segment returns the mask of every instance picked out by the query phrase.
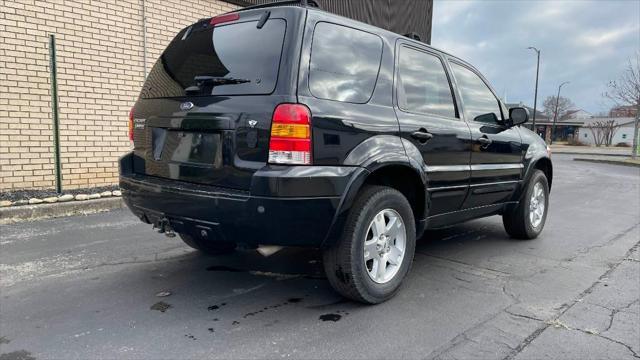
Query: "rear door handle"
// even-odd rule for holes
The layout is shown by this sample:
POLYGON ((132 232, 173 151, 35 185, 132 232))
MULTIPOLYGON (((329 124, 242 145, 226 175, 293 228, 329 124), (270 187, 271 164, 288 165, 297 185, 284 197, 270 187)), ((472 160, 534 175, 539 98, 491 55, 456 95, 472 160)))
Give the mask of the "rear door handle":
POLYGON ((429 140, 433 137, 433 134, 430 133, 424 129, 421 129, 417 131, 412 133, 411 136, 421 142, 425 142, 429 140))
POLYGON ((487 146, 491 144, 492 142, 491 138, 490 140, 486 135, 484 135, 476 140, 482 144, 484 145, 482 146, 487 146))

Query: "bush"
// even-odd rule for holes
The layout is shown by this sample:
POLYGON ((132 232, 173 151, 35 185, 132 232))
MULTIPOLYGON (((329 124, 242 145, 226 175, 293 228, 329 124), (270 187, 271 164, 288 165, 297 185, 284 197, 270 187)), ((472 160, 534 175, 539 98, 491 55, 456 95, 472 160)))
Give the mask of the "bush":
POLYGON ((621 147, 628 148, 632 146, 625 142, 620 142, 615 145, 617 147, 621 147))
POLYGON ((586 146, 588 145, 582 142, 576 137, 572 137, 568 139, 568 145, 575 146, 586 146))

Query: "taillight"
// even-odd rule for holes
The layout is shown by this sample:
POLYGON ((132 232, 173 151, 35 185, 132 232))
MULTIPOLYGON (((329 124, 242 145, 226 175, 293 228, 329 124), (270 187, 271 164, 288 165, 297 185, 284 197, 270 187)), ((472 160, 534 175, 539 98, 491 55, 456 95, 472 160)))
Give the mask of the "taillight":
POLYGON ((214 17, 210 20, 210 25, 214 26, 223 23, 235 21, 239 19, 240 17, 238 13, 228 13, 230 14, 226 14, 214 17))
POLYGON ((129 113, 128 132, 130 142, 134 140, 134 122, 133 113, 134 109, 132 108, 129 113))
POLYGON ((281 104, 276 107, 273 115, 270 140, 269 145, 269 163, 276 164, 290 164, 307 165, 311 164, 311 114, 309 109, 305 105, 299 104, 281 104))

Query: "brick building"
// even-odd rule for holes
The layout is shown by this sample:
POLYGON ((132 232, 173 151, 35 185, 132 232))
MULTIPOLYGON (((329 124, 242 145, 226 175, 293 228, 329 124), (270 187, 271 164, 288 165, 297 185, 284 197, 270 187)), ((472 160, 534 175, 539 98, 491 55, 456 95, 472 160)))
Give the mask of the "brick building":
MULTIPOLYGON (((117 184, 117 159, 131 147, 128 138, 128 113, 140 90, 146 73, 178 30, 200 18, 212 16, 264 0, 3 0, 0 9, 0 192, 24 189, 55 188, 52 108, 49 66, 49 34, 56 35, 62 185, 64 190, 117 184)), ((421 25, 423 40, 430 40, 432 0, 400 0, 392 4, 386 0, 367 0, 371 6, 360 6, 360 1, 344 2, 322 0, 337 13, 353 14, 355 18, 372 19, 392 29, 409 21, 421 25), (422 15, 416 15, 415 9, 419 9, 422 15), (387 13, 402 15, 390 17, 387 13), (403 21, 390 21, 397 18, 403 21)))
POLYGON ((616 118, 623 117, 635 118, 638 112, 638 107, 636 106, 615 106, 617 107, 613 107, 610 111, 609 116, 612 117, 616 118))
POLYGON ((56 34, 62 175, 64 189, 117 184, 117 159, 131 147, 127 135, 127 115, 140 90, 144 77, 144 57, 149 70, 166 45, 179 29, 205 16, 211 16, 234 9, 236 5, 216 0, 76 0, 5 0, 0 13, 0 191, 30 188, 51 188, 55 186, 48 44, 49 34, 56 34), (146 56, 144 56, 145 38, 143 30, 143 3, 146 20, 146 56))

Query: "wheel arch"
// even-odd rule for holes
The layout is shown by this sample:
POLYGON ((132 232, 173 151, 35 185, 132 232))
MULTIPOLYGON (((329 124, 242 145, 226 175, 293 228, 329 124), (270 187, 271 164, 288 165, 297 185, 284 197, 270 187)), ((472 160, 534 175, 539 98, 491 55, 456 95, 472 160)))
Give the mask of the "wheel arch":
POLYGON ((422 170, 409 161, 405 155, 404 159, 395 158, 395 162, 388 157, 384 163, 371 163, 365 170, 358 173, 350 183, 342 198, 328 234, 322 244, 323 248, 330 246, 338 240, 349 213, 358 195, 363 187, 369 185, 379 185, 388 186, 401 192, 408 200, 414 213, 414 217, 416 221, 416 228, 421 232, 423 228, 420 224, 426 218, 427 208, 426 176, 422 170))
POLYGON ((550 192, 553 176, 553 170, 552 163, 549 157, 545 156, 541 156, 529 160, 525 162, 525 172, 522 179, 517 191, 515 191, 512 197, 512 201, 518 202, 521 201, 524 195, 528 184, 535 170, 540 170, 546 175, 549 190, 550 192))
POLYGON ((549 191, 551 190, 552 181, 553 177, 553 168, 551 160, 547 157, 541 157, 532 164, 531 169, 527 177, 527 181, 531 176, 534 170, 541 170, 545 175, 547 179, 549 191))

